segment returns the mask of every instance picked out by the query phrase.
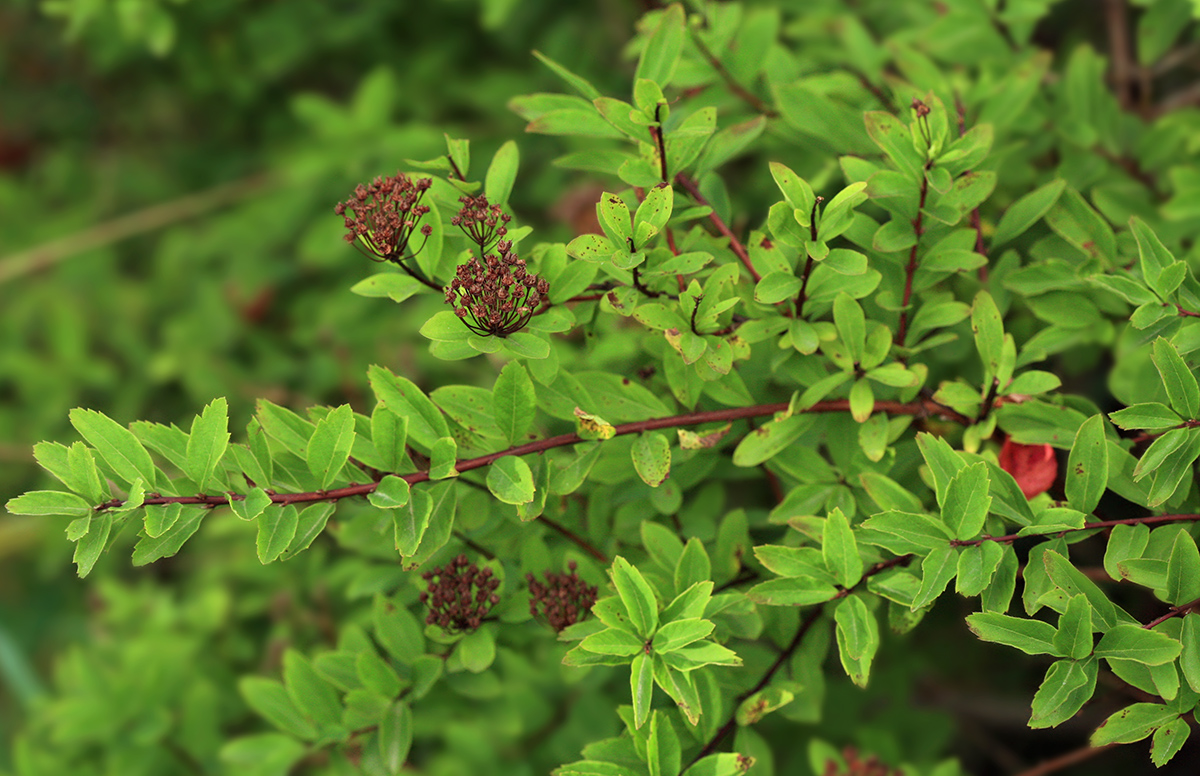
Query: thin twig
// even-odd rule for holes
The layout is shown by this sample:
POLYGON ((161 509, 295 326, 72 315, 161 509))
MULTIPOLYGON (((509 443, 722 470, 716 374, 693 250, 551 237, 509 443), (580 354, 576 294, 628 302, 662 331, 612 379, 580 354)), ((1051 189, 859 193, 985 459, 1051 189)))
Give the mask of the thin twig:
MULTIPOLYGON (((653 430, 691 426, 714 422, 723 422, 770 415, 787 410, 789 403, 783 402, 691 413, 620 424, 613 427, 614 437, 653 430)), ((455 468, 460 473, 485 467, 505 456, 522 456, 588 441, 573 432, 530 442, 474 458, 456 461, 455 468)), ((379 483, 371 482, 350 485, 334 489, 292 493, 268 493, 271 503, 282 505, 331 501, 370 495, 377 489, 379 483)), ((874 410, 894 415, 910 415, 918 417, 938 416, 963 425, 971 425, 971 419, 929 399, 923 398, 914 402, 876 401, 874 410)), ((158 505, 174 503, 212 507, 226 506, 231 500, 245 500, 245 495, 233 493, 211 495, 179 496, 152 495, 144 500, 143 505, 158 505)), ((850 408, 847 398, 819 402, 803 411, 814 413, 848 412, 850 408)), ((428 471, 418 471, 396 476, 406 481, 410 486, 431 480, 428 471)), ((121 507, 125 502, 121 499, 112 499, 95 507, 96 512, 121 507)))
POLYGON ((606 565, 610 562, 607 556, 602 552, 576 533, 557 522, 542 514, 536 519, 550 527, 578 546, 600 562, 606 565))
POLYGON ((1117 745, 1115 744, 1108 744, 1098 747, 1092 747, 1088 745, 1043 762, 1016 775, 1018 776, 1045 776, 1091 758, 1117 745))
POLYGON ((778 111, 750 91, 738 81, 727 69, 720 60, 703 41, 698 33, 689 27, 690 36, 697 48, 708 63, 718 74, 732 93, 741 99, 757 112, 770 118, 775 118, 779 116, 778 111))
POLYGON ((898 327, 894 340, 894 344, 903 347, 906 339, 908 323, 908 308, 911 301, 913 282, 917 267, 917 255, 920 244, 920 239, 924 231, 923 220, 923 210, 925 206, 928 190, 928 170, 932 163, 926 163, 922 175, 918 211, 913 222, 913 227, 916 239, 910 250, 909 258, 906 268, 906 276, 898 327))
MULTIPOLYGON (((719 232, 730 240, 730 247, 747 269, 756 283, 761 279, 761 275, 755 270, 745 247, 737 238, 729 227, 720 217, 713 208, 708 215, 709 220, 719 232)), ((679 173, 673 178, 676 184, 688 191, 689 195, 701 206, 712 206, 700 191, 697 183, 683 173, 679 173)))

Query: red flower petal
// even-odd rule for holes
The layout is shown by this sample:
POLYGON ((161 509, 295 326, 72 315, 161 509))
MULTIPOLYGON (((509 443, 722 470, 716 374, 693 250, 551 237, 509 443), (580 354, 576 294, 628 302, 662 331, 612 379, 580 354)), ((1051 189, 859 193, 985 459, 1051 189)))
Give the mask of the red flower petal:
POLYGON ((1014 442, 1009 438, 1004 442, 999 455, 999 463, 1001 468, 1012 475, 1027 499, 1047 491, 1055 481, 1057 474, 1057 460, 1052 447, 1048 444, 1026 445, 1014 442))

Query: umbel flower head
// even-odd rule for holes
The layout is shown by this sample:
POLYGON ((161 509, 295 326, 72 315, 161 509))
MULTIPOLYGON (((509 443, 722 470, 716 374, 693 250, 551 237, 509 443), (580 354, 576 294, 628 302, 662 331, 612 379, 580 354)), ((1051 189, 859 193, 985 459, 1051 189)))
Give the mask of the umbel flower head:
POLYGON ((453 307, 456 314, 470 330, 482 336, 494 335, 503 338, 523 328, 548 293, 549 282, 526 270, 525 261, 511 252, 511 241, 501 241, 496 244, 497 254, 487 254, 481 263, 475 256, 457 267, 455 276, 446 290, 445 301, 453 307))
POLYGON ((480 627, 483 619, 494 605, 499 602, 499 596, 495 592, 500 583, 490 568, 480 569, 464 555, 459 555, 443 568, 437 567, 422 574, 422 578, 429 583, 426 591, 421 592, 418 599, 427 605, 430 611, 426 618, 426 624, 436 624, 450 632, 473 631, 480 627))
POLYGON ((526 578, 531 596, 530 607, 530 615, 537 617, 539 608, 554 631, 559 631, 586 618, 596 601, 598 590, 597 586, 588 586, 576 573, 577 563, 571 560, 568 564, 569 573, 543 572, 545 583, 538 582, 532 573, 527 573, 526 578))
POLYGON ((461 196, 458 201, 463 204, 457 215, 450 220, 452 224, 461 228, 466 235, 479 247, 480 256, 485 255, 492 246, 508 234, 506 225, 512 218, 503 212, 499 204, 489 204, 485 195, 473 196, 461 196))
POLYGON ((398 264, 420 252, 433 230, 427 223, 418 230, 424 238, 419 246, 412 248, 410 244, 421 217, 430 211, 430 206, 420 204, 423 196, 433 183, 429 178, 411 178, 399 171, 395 176, 385 177, 379 176, 369 185, 359 184, 351 198, 335 206, 335 213, 344 217, 344 222, 348 231, 344 238, 376 261, 390 261, 398 264))

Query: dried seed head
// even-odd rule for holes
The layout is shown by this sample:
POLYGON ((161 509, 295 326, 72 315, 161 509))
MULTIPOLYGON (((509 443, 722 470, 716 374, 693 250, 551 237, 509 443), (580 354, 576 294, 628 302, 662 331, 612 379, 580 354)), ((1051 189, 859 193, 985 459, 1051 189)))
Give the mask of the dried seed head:
POLYGON ((507 234, 506 224, 511 221, 511 216, 504 214, 499 204, 490 204, 485 195, 460 197, 459 202, 463 204, 457 215, 450 220, 452 224, 461 228, 468 238, 478 246, 480 256, 484 255, 495 245, 496 250, 502 253, 507 251, 508 247, 500 247, 505 242, 501 239, 507 234))
POLYGON ((433 229, 427 223, 416 230, 416 224, 431 208, 420 202, 433 182, 427 178, 414 179, 399 171, 395 176, 377 178, 368 186, 360 184, 351 198, 335 206, 335 213, 342 216, 347 230, 346 239, 376 261, 390 261, 398 264, 420 252, 433 229), (409 243, 417 230, 425 238, 415 248, 409 243))
POLYGON ((523 328, 539 305, 547 298, 549 282, 528 271, 524 261, 511 252, 511 244, 502 240, 497 246, 507 248, 501 254, 486 254, 482 262, 474 257, 457 267, 455 276, 446 290, 445 300, 469 329, 479 335, 505 337, 523 328))
POLYGON ((494 578, 490 567, 481 570, 464 555, 460 555, 448 563, 445 568, 437 567, 421 576, 428 581, 427 590, 422 592, 418 598, 430 608, 425 623, 436 624, 449 632, 472 631, 478 628, 492 607, 499 602, 499 596, 493 592, 499 585, 499 580, 494 578))
POLYGON ((531 615, 537 616, 539 607, 546 620, 555 631, 559 631, 586 618, 595 602, 598 592, 597 586, 590 586, 581 580, 575 572, 576 565, 573 560, 569 565, 571 573, 561 573, 550 571, 543 572, 546 583, 538 582, 533 574, 527 574, 526 578, 531 596, 530 609, 531 615))

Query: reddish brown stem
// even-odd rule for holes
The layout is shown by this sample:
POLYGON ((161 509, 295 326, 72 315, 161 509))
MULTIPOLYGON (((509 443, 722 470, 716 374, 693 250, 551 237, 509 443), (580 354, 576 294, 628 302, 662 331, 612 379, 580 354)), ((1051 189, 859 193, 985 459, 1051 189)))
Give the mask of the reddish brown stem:
MULTIPOLYGON (((1062 536, 1070 533, 1115 527, 1119 525, 1150 525, 1200 521, 1200 514, 1169 514, 1116 520, 1100 521, 1086 524, 1083 528, 1073 528, 1047 535, 1062 536)), ((977 546, 989 541, 1004 543, 1010 543, 1020 538, 1015 534, 993 537, 984 537, 972 540, 950 540, 950 546, 977 546)))
MULTIPOLYGON (((745 247, 737 238, 729 227, 714 210, 707 216, 718 232, 730 240, 730 247, 749 272, 756 284, 762 276, 755 270, 745 247)), ((682 173, 678 173, 674 178, 675 183, 686 190, 693 199, 701 206, 711 206, 699 189, 697 183, 682 173)))
POLYGON ((689 28, 692 40, 701 54, 708 63, 717 73, 732 93, 744 101, 754 110, 770 118, 775 118, 779 116, 778 112, 764 101, 741 84, 734 77, 725 67, 718 57, 711 51, 696 32, 689 28))
POLYGON ((1098 747, 1085 746, 1043 762, 1016 775, 1018 776, 1044 776, 1069 767, 1099 754, 1111 748, 1117 744, 1108 744, 1098 747))
MULTIPOLYGON (((620 424, 613 427, 615 436, 639 433, 652 430, 690 426, 713 422, 723 422, 771 415, 788 409, 788 402, 776 403, 691 413, 620 424)), ((522 456, 587 441, 573 432, 534 441, 482 456, 458 461, 455 467, 460 473, 488 466, 500 458, 511 455, 522 456)), ((368 495, 376 490, 378 483, 368 482, 328 490, 294 493, 268 493, 272 503, 282 505, 332 501, 368 495)), ((929 399, 921 399, 913 402, 877 401, 874 409, 890 414, 923 417, 934 415, 965 425, 970 425, 972 420, 929 399)), ((219 495, 173 496, 153 496, 144 500, 145 505, 179 504, 217 507, 227 505, 230 499, 243 501, 245 496, 233 493, 219 495)), ((849 411, 849 401, 845 399, 821 401, 804 411, 818 413, 849 411)), ((428 471, 419 471, 400 475, 410 486, 430 480, 428 471)), ((122 506, 125 500, 113 499, 94 508, 101 511, 122 506)))
POLYGON ((906 339, 908 323, 908 307, 911 301, 913 282, 917 266, 917 255, 920 244, 920 238, 924 232, 923 219, 923 211, 926 201, 928 189, 928 178, 927 174, 929 167, 928 163, 922 173, 918 212, 913 222, 913 226, 916 239, 910 250, 910 254, 906 268, 906 276, 898 327, 894 340, 894 344, 903 347, 906 339))

